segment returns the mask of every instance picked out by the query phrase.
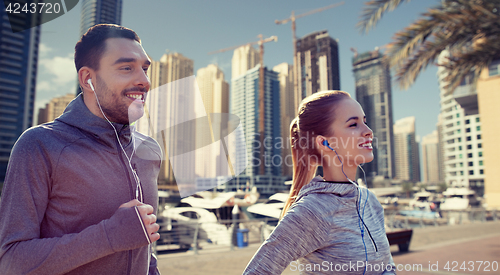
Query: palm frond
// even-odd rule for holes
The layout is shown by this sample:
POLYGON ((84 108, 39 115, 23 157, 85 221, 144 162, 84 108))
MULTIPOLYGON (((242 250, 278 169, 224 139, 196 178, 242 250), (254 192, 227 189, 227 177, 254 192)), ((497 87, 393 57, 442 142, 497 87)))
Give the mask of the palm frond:
POLYGON ((364 4, 366 5, 363 11, 362 10, 361 20, 358 22, 356 27, 362 32, 368 33, 369 30, 375 26, 382 17, 387 11, 393 11, 397 7, 404 1, 409 2, 412 0, 371 0, 364 4))
POLYGON ((473 74, 472 84, 475 85, 483 69, 489 66, 490 63, 494 60, 500 59, 500 37, 493 37, 488 39, 491 41, 475 45, 472 51, 452 54, 447 63, 443 65, 447 70, 448 74, 445 80, 448 84, 444 87, 447 91, 448 94, 454 91, 462 82, 464 78, 472 72, 473 74))
POLYGON ((466 76, 473 72, 474 76, 473 80, 477 81, 481 70, 493 60, 500 57, 500 20, 498 0, 444 0, 442 6, 434 8, 423 14, 424 18, 418 20, 402 31, 395 34, 393 41, 388 47, 387 56, 390 65, 396 72, 396 81, 402 89, 406 89, 414 83, 420 72, 435 62, 442 51, 447 49, 452 53, 448 63, 440 65, 446 67, 449 73, 446 79, 448 93, 452 92, 462 81, 466 76))

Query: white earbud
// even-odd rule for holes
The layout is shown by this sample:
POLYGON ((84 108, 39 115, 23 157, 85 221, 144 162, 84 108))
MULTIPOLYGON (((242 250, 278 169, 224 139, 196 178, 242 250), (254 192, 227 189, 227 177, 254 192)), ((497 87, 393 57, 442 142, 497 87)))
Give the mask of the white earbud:
POLYGON ((93 92, 94 91, 95 93, 95 90, 91 81, 91 79, 87 79, 89 80, 87 81, 90 86, 93 92))

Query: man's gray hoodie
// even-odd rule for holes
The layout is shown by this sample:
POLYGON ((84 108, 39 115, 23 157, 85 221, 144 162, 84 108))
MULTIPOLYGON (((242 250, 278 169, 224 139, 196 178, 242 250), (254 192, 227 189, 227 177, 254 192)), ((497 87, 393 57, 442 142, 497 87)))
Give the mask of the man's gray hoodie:
POLYGON ((366 265, 366 274, 395 274, 395 269, 384 227, 384 214, 383 209, 373 193, 365 188, 360 188, 361 200, 359 200, 358 187, 350 183, 336 183, 326 182, 318 176, 302 188, 295 202, 266 241, 261 246, 247 266, 243 274, 280 274, 288 266, 293 271, 298 271, 302 274, 363 274, 366 265), (361 230, 364 227, 364 236, 361 238, 361 230), (358 211, 366 226, 362 224, 358 211))
MULTIPOLYGON (((94 115, 89 111, 80 95, 68 105, 63 115, 52 122, 31 128, 23 133, 14 146, 10 158, 0 203, 0 274, 146 274, 148 270, 148 238, 143 229, 143 223, 136 208, 119 208, 120 205, 135 198, 136 184, 126 159, 118 144, 115 134, 108 122, 94 115)), ((156 181, 160 166, 160 148, 154 140, 131 130, 129 126, 116 124, 121 142, 129 157, 132 153, 132 137, 135 138, 136 152, 132 158, 132 165, 140 178, 144 203, 152 205, 156 212, 158 199, 156 181)), ((154 259, 151 271, 157 270, 154 259)))

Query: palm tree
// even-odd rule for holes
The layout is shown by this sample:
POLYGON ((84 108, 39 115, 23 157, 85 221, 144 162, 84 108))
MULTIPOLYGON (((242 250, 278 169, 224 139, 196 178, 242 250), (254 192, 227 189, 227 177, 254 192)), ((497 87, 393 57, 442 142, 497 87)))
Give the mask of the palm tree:
POLYGON ((414 184, 411 182, 407 181, 403 181, 401 184, 401 188, 404 193, 406 194, 406 198, 411 198, 411 193, 413 190, 414 184))
MULTIPOLYGON (((396 81, 402 89, 406 89, 413 84, 421 71, 425 69, 431 64, 435 64, 440 53, 446 49, 451 53, 447 61, 437 65, 448 69, 446 92, 451 93, 467 76, 472 74, 472 83, 476 83, 483 68, 487 68, 492 61, 500 58, 500 0, 442 0, 440 4, 423 13, 422 17, 401 31, 396 33, 392 42, 388 44, 387 56, 389 64, 396 72, 396 81)), ((362 32, 367 32, 374 27, 386 12, 391 11, 404 2, 410 2, 410 0, 372 0, 367 2, 358 26, 362 32)))

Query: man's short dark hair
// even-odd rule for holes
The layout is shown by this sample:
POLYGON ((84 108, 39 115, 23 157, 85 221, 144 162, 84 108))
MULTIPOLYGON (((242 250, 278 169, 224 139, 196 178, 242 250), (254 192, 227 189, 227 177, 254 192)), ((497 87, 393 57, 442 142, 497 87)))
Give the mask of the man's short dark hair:
POLYGON ((99 24, 90 28, 81 38, 77 43, 75 47, 75 52, 74 59, 77 72, 79 71, 81 67, 86 66, 94 70, 98 70, 100 60, 105 50, 105 41, 109 38, 125 38, 137 41, 139 44, 141 41, 137 34, 132 30, 122 26, 111 24, 99 24))

